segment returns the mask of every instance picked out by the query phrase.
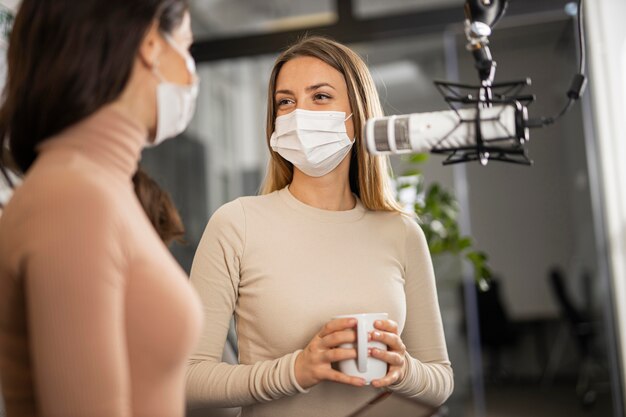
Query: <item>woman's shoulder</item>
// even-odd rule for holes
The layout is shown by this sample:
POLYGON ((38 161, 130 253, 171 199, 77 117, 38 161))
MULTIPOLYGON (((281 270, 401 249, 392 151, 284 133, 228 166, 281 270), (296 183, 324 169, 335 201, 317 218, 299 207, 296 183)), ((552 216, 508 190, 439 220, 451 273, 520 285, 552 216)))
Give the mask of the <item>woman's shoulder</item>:
POLYGON ((233 221, 237 221, 242 219, 244 214, 242 205, 240 197, 236 199, 231 201, 224 204, 214 211, 209 221, 209 224, 222 224, 229 223, 233 221))
POLYGON ((397 225, 401 227, 412 228, 419 228, 417 218, 414 214, 407 212, 394 211, 376 210, 372 210, 368 209, 367 212, 369 217, 385 223, 397 225))
POLYGON ((261 196, 252 196, 240 197, 224 204, 215 211, 210 218, 205 230, 203 239, 209 241, 217 239, 224 239, 242 244, 245 240, 249 225, 262 220, 270 211, 268 211, 272 203, 271 201, 273 197, 270 195, 263 195, 261 196))
POLYGON ((266 194, 250 196, 244 196, 237 199, 240 203, 244 209, 253 210, 266 208, 274 206, 280 202, 279 191, 276 191, 266 194))
POLYGON ((109 191, 107 187, 102 185, 102 181, 95 180, 89 177, 73 175, 71 172, 60 170, 29 174, 15 191, 5 209, 0 226, 0 230, 12 239, 25 240, 28 247, 47 244, 50 239, 61 245, 64 239, 72 239, 83 238, 86 232, 100 236, 113 236, 117 231, 124 230, 126 223, 124 219, 125 212, 119 205, 116 194, 109 191))
POLYGON ((226 203, 216 210, 211 218, 211 220, 215 219, 215 221, 229 221, 234 220, 238 221, 250 216, 253 213, 262 212, 266 212, 276 206, 279 201, 277 191, 269 194, 254 196, 243 196, 226 203))
POLYGON ((70 214, 82 209, 89 210, 92 214, 117 212, 119 196, 103 179, 93 175, 84 175, 80 172, 75 172, 70 169, 54 169, 56 170, 34 171, 31 175, 27 175, 23 183, 15 191, 10 203, 32 210, 40 209, 48 213, 54 212, 70 214))
POLYGON ((394 234, 404 236, 408 241, 415 240, 420 241, 424 240, 424 233, 420 225, 417 217, 414 214, 395 211, 368 211, 368 214, 371 219, 376 222, 376 229, 380 229, 380 227, 389 228, 394 234))

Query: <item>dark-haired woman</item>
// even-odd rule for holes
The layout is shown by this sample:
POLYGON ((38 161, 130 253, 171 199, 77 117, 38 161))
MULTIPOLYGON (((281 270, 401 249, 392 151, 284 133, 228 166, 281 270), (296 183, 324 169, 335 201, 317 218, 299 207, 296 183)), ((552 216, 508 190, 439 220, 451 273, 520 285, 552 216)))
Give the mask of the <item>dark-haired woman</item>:
POLYGON ((201 320, 199 302, 181 270, 155 232, 136 197, 131 179, 143 148, 180 133, 191 117, 197 92, 195 69, 188 49, 193 39, 185 0, 24 0, 15 21, 8 52, 8 79, 0 114, 0 137, 7 139, 11 157, 24 177, 0 219, 0 372, 7 416, 183 416, 185 361, 198 337, 201 320))

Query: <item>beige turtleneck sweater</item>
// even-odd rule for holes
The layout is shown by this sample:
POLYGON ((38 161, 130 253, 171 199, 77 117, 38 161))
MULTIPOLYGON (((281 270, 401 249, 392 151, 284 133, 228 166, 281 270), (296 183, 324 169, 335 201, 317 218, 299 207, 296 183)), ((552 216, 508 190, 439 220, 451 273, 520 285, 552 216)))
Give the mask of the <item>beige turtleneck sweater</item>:
POLYGON ((0 378, 8 416, 170 417, 184 415, 184 383, 185 361, 197 339, 201 322, 200 304, 184 273, 160 240, 143 211, 134 193, 131 179, 147 137, 146 130, 113 108, 107 107, 41 144, 39 156, 8 204, 0 221, 0 378))
POLYGON ((388 312, 390 318, 398 322, 402 338, 407 348, 407 371, 404 379, 389 388, 397 394, 437 404, 442 403, 452 392, 453 378, 444 338, 431 260, 423 233, 414 220, 397 213, 367 211, 359 200, 354 209, 346 211, 325 211, 306 205, 298 200, 286 188, 268 195, 241 198, 222 207, 211 218, 198 248, 192 268, 191 279, 203 302, 205 322, 199 344, 191 358, 187 373, 187 393, 189 402, 218 407, 243 406, 243 416, 268 417, 323 417, 344 416, 374 397, 378 392, 372 387, 359 388, 331 382, 322 382, 307 392, 297 385, 293 364, 298 354, 327 321, 336 315, 371 312, 388 312), (234 313, 238 335, 239 365, 220 363, 230 319, 234 313))

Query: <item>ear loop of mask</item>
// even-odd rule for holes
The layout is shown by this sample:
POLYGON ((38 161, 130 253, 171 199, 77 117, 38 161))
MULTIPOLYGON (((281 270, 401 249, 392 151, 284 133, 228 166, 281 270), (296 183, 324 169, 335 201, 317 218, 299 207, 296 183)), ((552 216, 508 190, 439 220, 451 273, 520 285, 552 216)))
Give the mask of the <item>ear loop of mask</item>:
POLYGON ((6 169, 3 165, 0 165, 0 169, 2 172, 4 178, 11 189, 13 189, 15 188, 15 184, 14 183, 10 177, 6 169))
MULTIPOLYGON (((3 176, 6 183, 10 188, 11 190, 15 190, 15 185, 8 172, 7 171, 6 167, 2 164, 0 162, 0 171, 2 172, 2 176, 3 176)), ((0 203, 0 209, 4 209, 5 205, 1 200, 0 203)))
MULTIPOLYGON (((344 121, 345 122, 347 122, 351 117, 352 119, 353 114, 352 112, 344 121)), ((356 143, 356 136, 350 140, 352 144, 356 143)))
POLYGON ((0 170, 4 179, 7 184, 11 189, 15 189, 15 184, 11 178, 3 160, 5 159, 5 152, 9 152, 9 148, 6 146, 5 141, 0 141, 0 145, 2 148, 2 152, 0 152, 0 156, 3 158, 0 158, 0 170))

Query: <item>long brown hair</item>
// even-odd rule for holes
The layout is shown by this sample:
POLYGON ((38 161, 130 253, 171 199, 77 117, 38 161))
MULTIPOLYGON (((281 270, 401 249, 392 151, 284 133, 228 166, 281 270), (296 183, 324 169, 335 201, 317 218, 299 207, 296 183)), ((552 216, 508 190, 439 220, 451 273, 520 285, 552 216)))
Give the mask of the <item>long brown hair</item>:
POLYGON ((184 226, 179 214, 169 194, 159 186, 157 182, 150 177, 140 166, 133 178, 134 189, 139 200, 148 218, 161 239, 167 246, 174 241, 181 243, 185 243, 183 238, 185 231, 184 226))
POLYGON ((154 19, 159 19, 159 28, 167 33, 180 25, 188 7, 186 0, 22 0, 10 37, 7 58, 7 79, 0 110, 0 161, 7 147, 5 143, 7 139, 10 156, 21 173, 25 174, 37 157, 37 146, 43 141, 85 118, 119 97, 129 80, 139 46, 154 19))
POLYGON ((372 117, 382 116, 383 112, 375 85, 367 66, 357 54, 346 46, 327 38, 316 36, 304 38, 290 47, 277 58, 270 76, 268 91, 266 136, 270 155, 270 160, 266 177, 260 193, 266 194, 283 188, 292 182, 293 174, 293 165, 271 149, 270 138, 274 130, 277 111, 274 96, 278 74, 285 63, 293 59, 304 56, 317 58, 336 69, 345 77, 349 100, 353 114, 355 134, 355 143, 352 149, 349 178, 351 189, 361 200, 364 206, 370 210, 403 212, 394 197, 389 179, 390 169, 387 157, 370 155, 363 147, 362 130, 366 120, 372 117))

